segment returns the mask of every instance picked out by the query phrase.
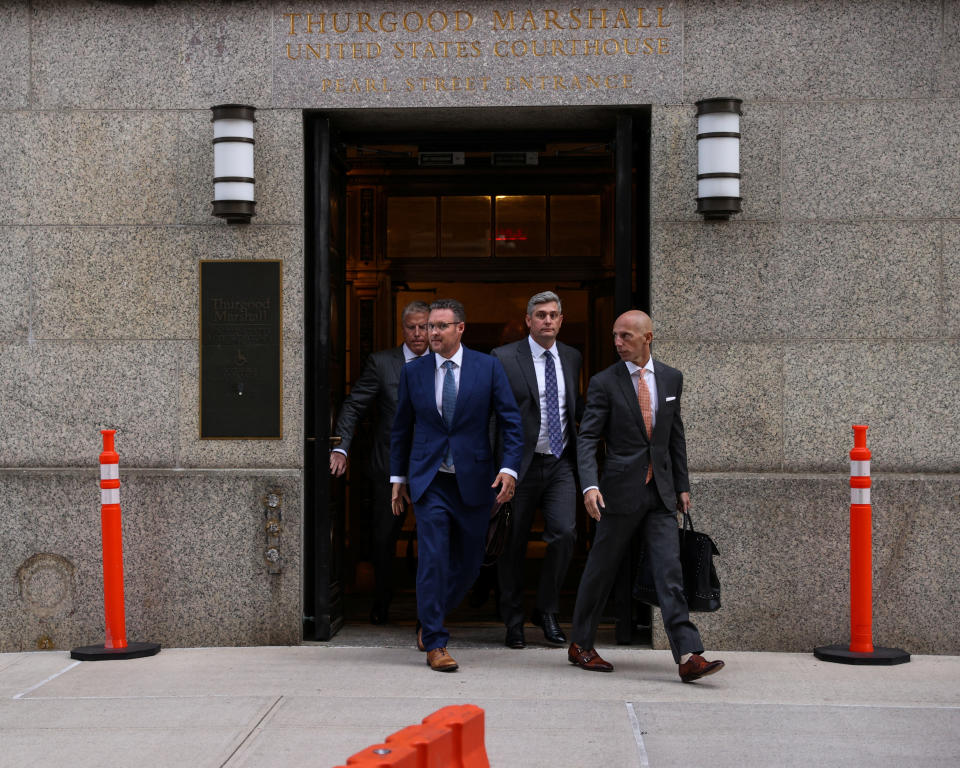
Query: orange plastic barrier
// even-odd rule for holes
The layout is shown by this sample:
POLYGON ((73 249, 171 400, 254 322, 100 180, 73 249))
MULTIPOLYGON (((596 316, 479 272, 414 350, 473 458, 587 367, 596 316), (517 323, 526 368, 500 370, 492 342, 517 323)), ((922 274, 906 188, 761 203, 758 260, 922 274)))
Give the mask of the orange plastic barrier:
POLYGON ((422 724, 410 726, 388 736, 384 744, 372 746, 348 758, 346 765, 337 768, 357 767, 372 768, 489 768, 484 742, 484 711, 476 705, 450 705, 424 718, 422 724))

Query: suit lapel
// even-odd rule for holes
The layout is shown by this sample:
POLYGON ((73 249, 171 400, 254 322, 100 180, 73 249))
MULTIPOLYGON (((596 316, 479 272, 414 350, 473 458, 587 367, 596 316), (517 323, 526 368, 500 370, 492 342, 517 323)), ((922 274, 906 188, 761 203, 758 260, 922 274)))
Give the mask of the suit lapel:
POLYGON ((446 429, 446 427, 436 405, 436 392, 435 388, 436 378, 436 354, 432 351, 427 355, 431 364, 418 366, 423 370, 419 377, 419 382, 421 389, 421 400, 426 406, 428 418, 434 421, 435 425, 442 429, 446 429))
POLYGON ((517 344, 517 362, 526 383, 530 392, 531 402, 537 406, 539 420, 539 410, 540 400, 539 389, 529 340, 525 339, 517 344))
MULTIPOLYGON (((557 348, 560 358, 562 367, 565 387, 565 398, 568 417, 568 424, 573 425, 576 411, 576 403, 577 383, 574 379, 574 365, 572 359, 571 350, 557 341, 557 348)), ((571 427, 572 434, 575 434, 575 427, 571 427)))
POLYGON ((648 441, 642 413, 639 404, 637 394, 633 386, 633 380, 626 367, 625 363, 621 362, 616 364, 615 375, 620 391, 621 396, 626 400, 627 407, 634 419, 639 432, 644 441, 648 441))
POLYGON ((654 372, 657 391, 657 417, 655 426, 653 431, 655 437, 664 421, 661 417, 664 413, 666 390, 666 386, 663 377, 663 367, 657 360, 653 360, 654 372))
POLYGON ((476 377, 475 368, 476 360, 472 352, 463 346, 463 354, 456 403, 454 412, 453 423, 455 424, 460 420, 461 416, 467 412, 467 404, 474 391, 475 377, 476 377))

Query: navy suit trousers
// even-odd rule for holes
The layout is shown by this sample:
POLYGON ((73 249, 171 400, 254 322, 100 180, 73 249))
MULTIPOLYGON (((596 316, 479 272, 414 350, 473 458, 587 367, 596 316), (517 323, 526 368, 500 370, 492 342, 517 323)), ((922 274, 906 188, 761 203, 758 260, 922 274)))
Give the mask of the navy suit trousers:
POLYGON ((445 616, 460 604, 479 574, 484 555, 486 534, 492 505, 470 506, 463 502, 455 476, 448 473, 438 473, 415 505, 418 547, 417 602, 418 617, 422 625, 422 636, 426 651, 447 646, 449 633, 444 626, 445 616))

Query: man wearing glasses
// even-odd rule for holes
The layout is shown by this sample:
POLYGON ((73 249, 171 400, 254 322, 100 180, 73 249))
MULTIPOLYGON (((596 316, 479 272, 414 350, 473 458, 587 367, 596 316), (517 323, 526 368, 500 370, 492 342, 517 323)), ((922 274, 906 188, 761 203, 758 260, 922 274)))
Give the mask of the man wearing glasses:
POLYGON ((392 430, 390 463, 393 513, 401 517, 407 503, 415 502, 418 537, 417 607, 418 613, 417 647, 427 653, 427 664, 435 671, 455 672, 459 666, 447 651, 449 633, 444 626, 445 616, 460 603, 479 573, 484 553, 486 532, 493 503, 512 499, 523 450, 523 435, 519 411, 502 365, 495 358, 464 347, 460 342, 466 325, 463 304, 453 299, 440 299, 429 305, 428 336, 431 353, 405 366, 400 377, 397 411, 392 430), (490 413, 495 413, 502 436, 503 456, 500 472, 496 472, 489 431, 490 413))
POLYGON ((403 517, 392 514, 390 498, 391 487, 387 479, 389 470, 390 431, 397 408, 397 393, 403 365, 427 353, 427 326, 429 306, 419 300, 405 306, 401 318, 404 342, 399 346, 369 355, 362 373, 344 402, 335 429, 335 435, 341 436, 341 444, 330 452, 330 473, 335 476, 342 476, 346 470, 348 454, 356 426, 372 406, 376 406, 377 416, 368 467, 373 499, 369 525, 372 536, 372 558, 375 582, 374 600, 370 618, 372 624, 387 624, 389 617, 389 608, 393 593, 391 576, 397 541, 403 524, 403 517))

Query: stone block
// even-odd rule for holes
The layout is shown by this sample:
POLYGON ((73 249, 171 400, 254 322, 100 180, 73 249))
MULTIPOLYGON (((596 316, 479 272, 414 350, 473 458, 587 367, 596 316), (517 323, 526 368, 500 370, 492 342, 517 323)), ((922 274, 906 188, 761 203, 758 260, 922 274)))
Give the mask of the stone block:
POLYGON ((221 440, 199 439, 199 365, 197 344, 185 343, 181 347, 183 364, 181 368, 179 410, 179 465, 197 467, 303 467, 303 421, 304 417, 303 348, 302 341, 284 339, 282 356, 282 429, 283 437, 279 440, 221 440))
POLYGON ((106 428, 118 429, 117 446, 122 465, 173 466, 176 457, 178 400, 177 373, 180 366, 178 343, 146 340, 78 343, 49 341, 0 345, 0 433, 6 437, 0 443, 0 467, 97 466, 102 444, 99 430, 106 428))
POLYGON ((30 234, 25 228, 0 227, 0 283, 3 287, 3 299, 0 303, 0 340, 7 341, 24 340, 27 336, 30 320, 31 275, 34 271, 29 248, 30 234))
POLYGON ((909 99, 932 95, 940 57, 941 3, 931 0, 905 5, 894 0, 878 0, 868 3, 773 3, 756 0, 734 4, 717 0, 699 0, 684 4, 684 102, 707 97, 730 96, 754 100, 781 101, 859 98, 868 93, 872 98, 909 99))
POLYGON ((945 321, 941 298, 943 281, 940 266, 940 224, 935 222, 899 222, 844 223, 824 222, 785 223, 772 261, 776 266, 767 288, 778 316, 774 331, 783 338, 890 339, 938 337, 944 333, 945 321))
POLYGON ((944 222, 944 229, 942 259, 943 260, 944 319, 947 335, 955 338, 960 336, 960 225, 956 222, 944 222))
POLYGON ((656 222, 652 229, 651 258, 651 299, 656 338, 663 340, 692 339, 708 341, 733 338, 739 342, 772 338, 776 327, 776 303, 780 298, 769 289, 775 273, 775 259, 781 240, 781 225, 775 223, 734 221, 730 222, 656 222))
MULTIPOLYGON (((691 105, 657 107, 652 108, 651 143, 651 215, 654 220, 676 220, 695 221, 703 219, 697 212, 697 178, 698 160, 696 107, 691 105)), ((780 155, 781 133, 779 109, 773 105, 744 104, 741 120, 741 150, 740 159, 742 211, 735 219, 776 219, 780 217, 780 155)))
MULTIPOLYGON (((159 642, 164 646, 296 644, 301 638, 301 476, 297 473, 171 473, 125 470, 121 453, 121 497, 124 546, 124 582, 127 640, 159 642), (284 530, 280 540, 285 562, 281 574, 269 574, 263 556, 266 543, 263 498, 270 488, 281 489, 284 530)), ((41 641, 60 649, 104 642, 102 561, 97 470, 0 472, 0 498, 5 508, 25 511, 0 517, 0 530, 11 544, 0 558, 4 587, 0 592, 0 649, 7 651, 36 649, 41 641), (30 499, 29 510, 22 499, 30 499)))
POLYGON ((899 102, 876 101, 853 103, 799 104, 784 112, 782 189, 784 218, 799 219, 893 219, 956 217, 960 211, 960 166, 954 161, 960 152, 960 104, 951 100, 929 101, 910 100, 899 102))
POLYGON ((35 335, 40 339, 195 339, 198 332, 196 302, 197 267, 194 257, 183 248, 183 235, 179 229, 170 227, 132 227, 70 228, 37 228, 33 238, 34 260, 37 266, 34 279, 35 335))
POLYGON ((936 91, 938 95, 956 98, 960 93, 960 0, 946 0, 943 4, 943 29, 942 48, 936 82, 936 91))
MULTIPOLYGON (((715 561, 722 585, 722 608, 714 613, 692 613, 709 653, 729 649, 812 653, 814 646, 849 643, 849 495, 846 475, 829 476, 695 475, 692 482, 696 527, 712 536, 721 554, 715 561)), ((960 482, 956 475, 934 476, 875 475, 873 486, 873 644, 901 648, 915 654, 956 654, 960 649, 960 608, 956 605, 953 544, 960 533, 960 482)), ((659 613, 654 610, 654 648, 668 648, 659 613)))
POLYGON ((125 109, 199 109, 222 103, 250 103, 255 106, 270 102, 269 40, 273 7, 249 1, 226 4, 185 5, 172 3, 110 5, 66 2, 45 3, 33 10, 33 76, 35 97, 42 108, 125 109))
POLYGON ((682 411, 687 447, 688 463, 690 471, 741 471, 780 470, 783 459, 783 391, 782 387, 783 349, 777 344, 738 344, 682 342, 655 343, 656 358, 681 370, 684 375, 682 411))
POLYGON ((30 73, 30 7, 27 3, 4 0, 0 5, 0 109, 21 109, 29 106, 30 73))
MULTIPOLYGON (((304 195, 303 122, 302 111, 258 109, 256 113, 254 159, 256 214, 251 221, 256 224, 302 224, 304 195)), ((177 126, 178 137, 179 173, 178 187, 180 196, 177 218, 180 223, 210 225, 218 222, 225 227, 232 226, 212 216, 213 184, 213 158, 211 112, 207 110, 200 112, 186 112, 180 115, 177 126)))
POLYGON ((174 121, 170 114, 133 112, 0 112, 0 150, 5 158, 0 170, 0 183, 8 193, 8 203, 0 212, 0 224, 55 224, 72 225, 173 223, 176 212, 176 135, 174 121))
POLYGON ((868 446, 873 453, 872 466, 878 472, 957 472, 960 467, 960 443, 955 439, 960 430, 957 404, 960 400, 960 349, 955 341, 896 341, 868 342, 825 341, 786 345, 784 372, 784 444, 785 466, 794 471, 822 470, 848 471, 848 454, 853 445, 851 424, 868 424, 868 446))

